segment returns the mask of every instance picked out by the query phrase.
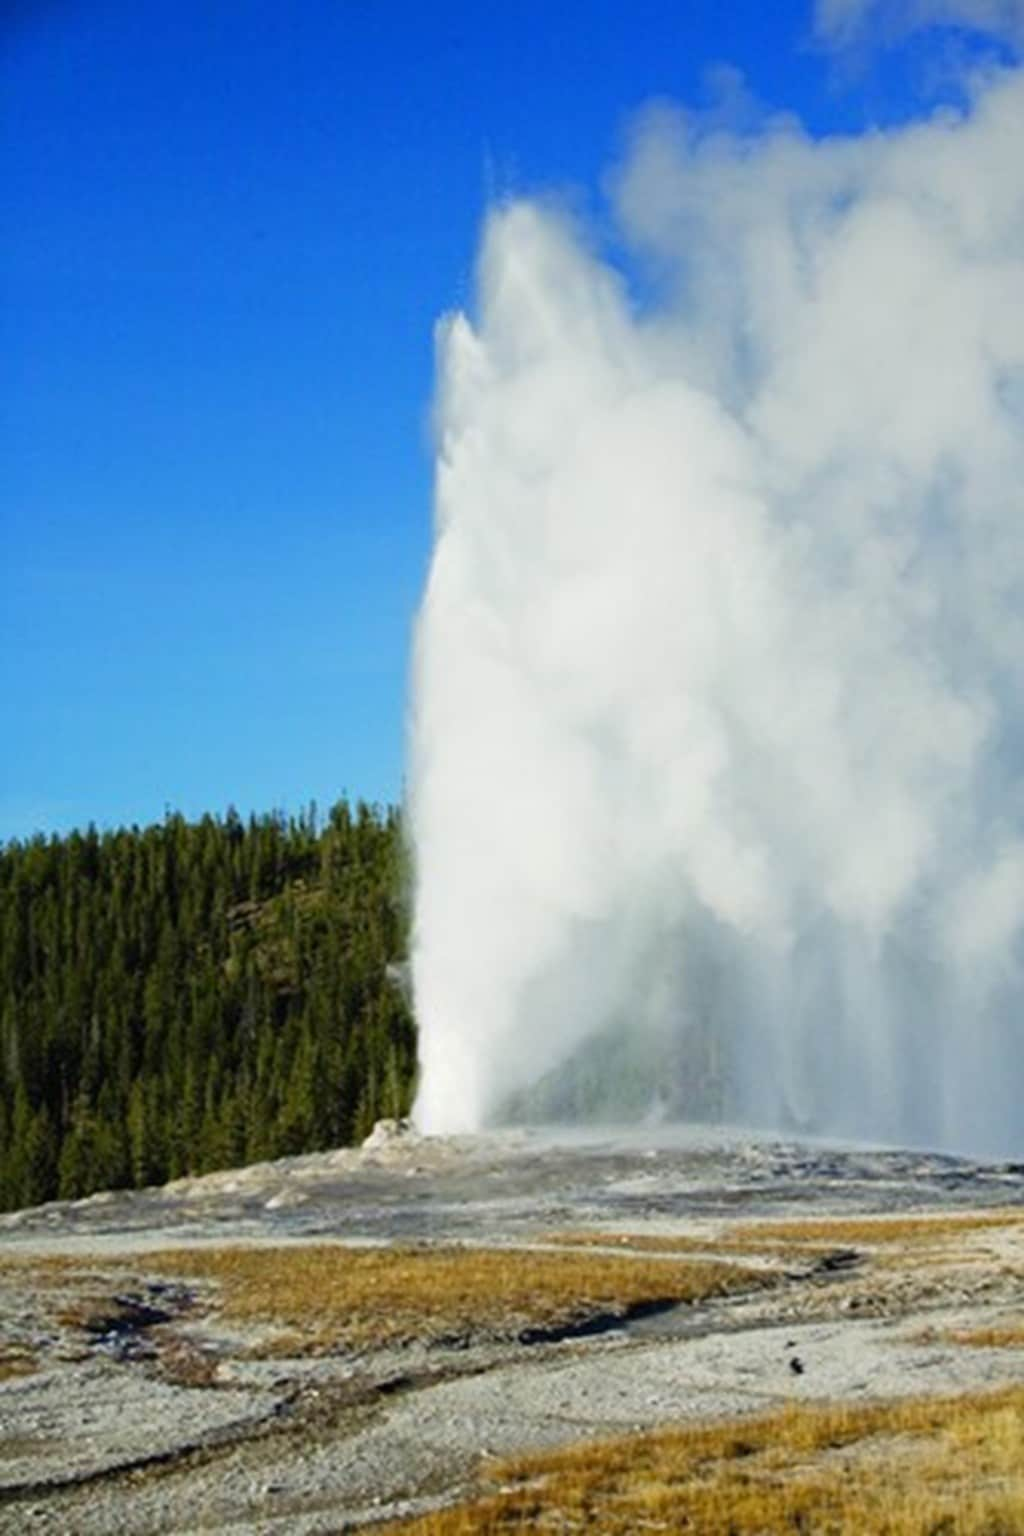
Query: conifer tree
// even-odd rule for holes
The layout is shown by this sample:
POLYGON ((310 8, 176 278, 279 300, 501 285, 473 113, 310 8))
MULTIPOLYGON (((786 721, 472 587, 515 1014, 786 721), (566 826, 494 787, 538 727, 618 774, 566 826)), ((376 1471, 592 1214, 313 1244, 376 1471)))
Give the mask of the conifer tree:
POLYGON ((405 952, 404 856, 400 815, 342 801, 321 818, 314 805, 296 817, 204 817, 194 825, 171 813, 158 826, 8 843, 0 854, 0 1206, 11 1207, 128 1183, 153 1183, 180 1173, 325 1146, 365 1134, 377 1114, 407 1110, 415 1068, 415 1034, 408 1007, 391 976, 405 952))

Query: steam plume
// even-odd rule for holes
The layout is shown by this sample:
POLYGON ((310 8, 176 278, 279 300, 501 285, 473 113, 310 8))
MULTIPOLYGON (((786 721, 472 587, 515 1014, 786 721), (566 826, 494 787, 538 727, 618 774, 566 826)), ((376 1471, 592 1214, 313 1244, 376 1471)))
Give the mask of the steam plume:
POLYGON ((881 26, 889 36, 897 36, 930 26, 957 26, 990 34, 1018 44, 1024 37, 1024 0, 817 0, 815 11, 815 29, 820 38, 832 45, 846 46, 870 29, 881 26))
POLYGON ((422 1044, 418 1119, 430 1131, 476 1128, 560 1069, 576 1072, 568 1099, 615 1109, 615 1087, 638 1079, 645 1107, 987 1151, 1020 1150, 1024 1077, 1022 1007, 1024 660, 1024 76, 992 74, 967 111, 865 138, 814 142, 787 119, 745 137, 716 132, 663 109, 644 118, 614 186, 621 231, 659 298, 643 305, 562 212, 522 201, 490 214, 480 255, 477 317, 451 316, 440 333, 436 545, 415 648, 411 775, 417 886, 413 973, 422 1044))

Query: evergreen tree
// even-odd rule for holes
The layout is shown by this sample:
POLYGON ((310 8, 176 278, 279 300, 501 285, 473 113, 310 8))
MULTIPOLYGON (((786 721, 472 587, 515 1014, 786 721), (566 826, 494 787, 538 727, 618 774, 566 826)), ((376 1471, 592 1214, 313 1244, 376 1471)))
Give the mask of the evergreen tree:
POLYGON ((129 1183, 151 1184, 175 1175, 337 1144, 366 1134, 377 1114, 407 1112, 415 1073, 415 1033, 408 1006, 393 980, 406 944, 403 833, 399 813, 341 801, 323 819, 314 805, 296 817, 204 817, 194 825, 170 813, 160 825, 8 843, 0 852, 0 1206, 7 1208, 129 1183))

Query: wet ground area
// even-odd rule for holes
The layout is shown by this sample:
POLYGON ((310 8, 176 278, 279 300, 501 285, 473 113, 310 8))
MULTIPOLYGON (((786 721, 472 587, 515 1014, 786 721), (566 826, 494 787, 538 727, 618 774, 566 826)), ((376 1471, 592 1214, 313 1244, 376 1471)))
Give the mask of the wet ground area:
POLYGON ((960 1208, 1024 1201, 1024 1163, 988 1163, 932 1152, 807 1145, 714 1130, 659 1126, 639 1130, 578 1133, 541 1129, 462 1138, 413 1139, 367 1152, 343 1149, 178 1182, 163 1189, 106 1194, 0 1217, 0 1245, 44 1237, 151 1236, 154 1231, 183 1237, 223 1233, 287 1239, 337 1236, 374 1241, 505 1238, 567 1221, 629 1222, 634 1219, 739 1218, 745 1213, 792 1215, 821 1208, 883 1213, 913 1208, 960 1208))

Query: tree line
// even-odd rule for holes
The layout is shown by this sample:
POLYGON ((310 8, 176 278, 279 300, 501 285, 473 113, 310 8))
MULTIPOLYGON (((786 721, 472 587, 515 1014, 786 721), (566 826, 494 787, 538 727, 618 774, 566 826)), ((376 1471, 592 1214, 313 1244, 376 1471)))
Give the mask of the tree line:
POLYGON ((155 826, 14 841, 0 847, 0 1205, 8 1209, 108 1188, 154 1184, 181 1175, 358 1141, 380 1116, 408 1113, 415 1076, 416 1034, 402 983, 406 946, 404 846, 399 812, 341 800, 321 822, 314 805, 299 816, 205 817, 193 823, 174 813, 155 826))

